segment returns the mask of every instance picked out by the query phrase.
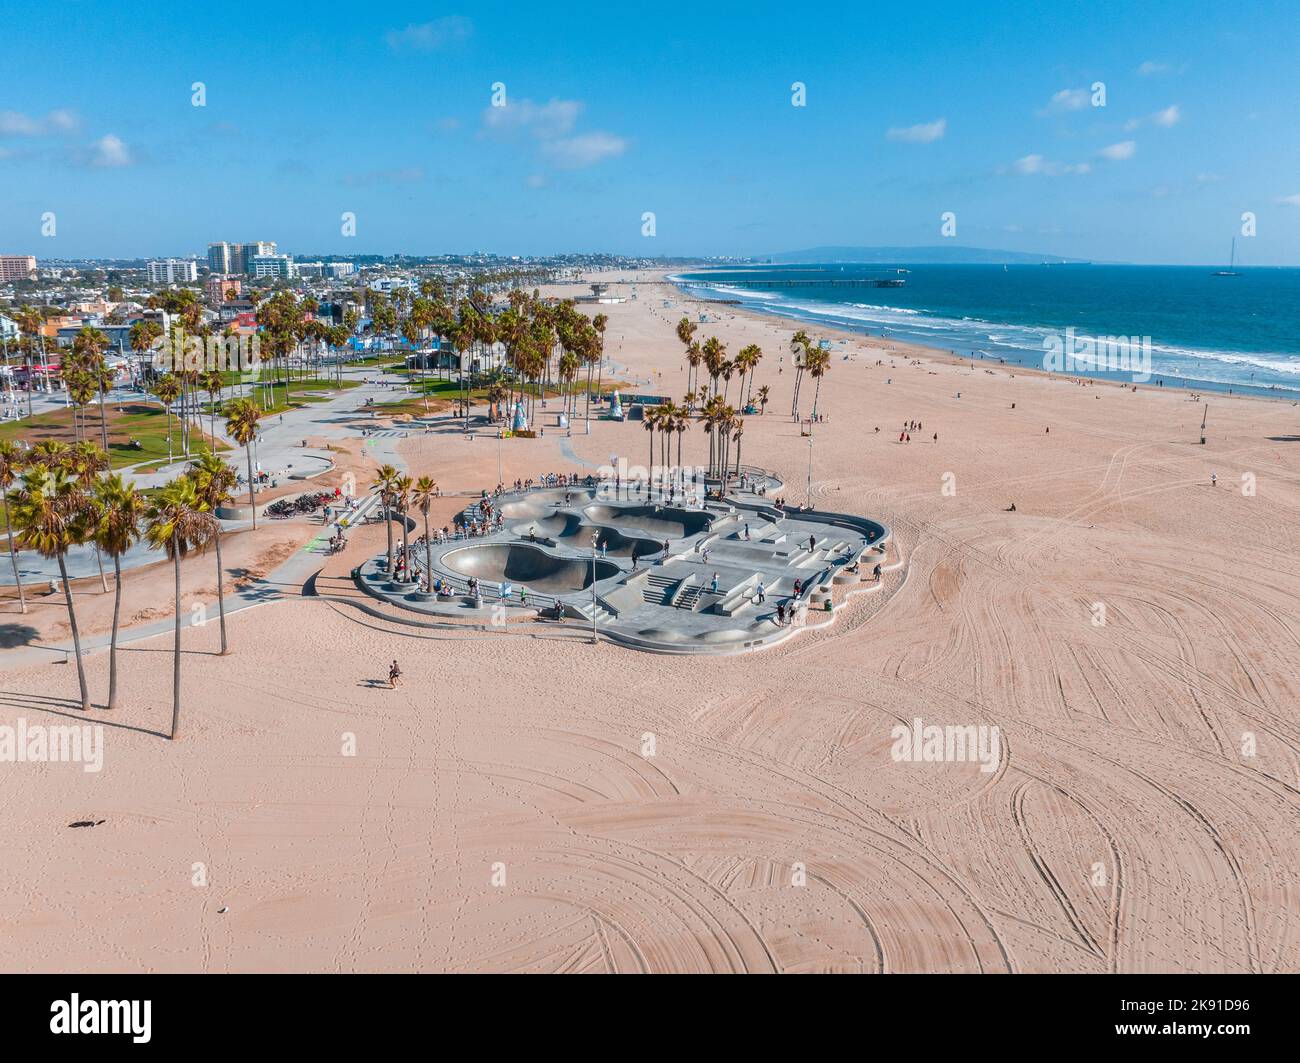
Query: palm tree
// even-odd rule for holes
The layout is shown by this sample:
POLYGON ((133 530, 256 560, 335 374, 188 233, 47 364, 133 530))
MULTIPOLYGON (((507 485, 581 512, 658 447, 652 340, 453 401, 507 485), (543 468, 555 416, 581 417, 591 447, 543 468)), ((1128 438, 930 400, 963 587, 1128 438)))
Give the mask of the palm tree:
POLYGON ((224 570, 221 552, 221 525, 216 515, 218 509, 232 502, 232 492, 237 479, 234 469, 214 453, 207 452, 191 461, 187 475, 194 481, 195 491, 202 509, 214 516, 213 539, 215 547, 220 628, 220 656, 229 654, 224 603, 224 570))
POLYGON ((27 374, 27 395, 28 417, 32 416, 33 411, 32 402, 33 387, 32 368, 32 360, 36 352, 36 340, 39 335, 43 363, 44 341, 43 329, 44 316, 38 308, 28 305, 22 307, 14 314, 14 318, 24 336, 24 351, 27 374))
POLYGON ((211 446, 215 451, 216 445, 215 420, 217 407, 224 385, 224 377, 218 369, 209 369, 202 377, 202 385, 210 400, 210 434, 212 439, 211 446))
POLYGON ((654 433, 657 426, 657 419, 656 408, 643 408, 643 429, 649 433, 649 467, 653 468, 654 462, 654 433))
POLYGON ((110 346, 110 340, 102 330, 89 326, 84 326, 73 340, 73 348, 80 357, 82 367, 94 391, 98 393, 101 409, 101 432, 103 449, 107 451, 108 445, 105 402, 107 389, 112 385, 113 373, 108 370, 103 352, 110 346))
POLYGON ((115 594, 110 649, 110 665, 109 688, 106 708, 111 711, 116 707, 117 685, 117 647, 122 589, 121 557, 139 538, 141 521, 145 508, 145 499, 133 485, 124 481, 121 475, 115 473, 95 483, 93 503, 93 536, 97 546, 112 557, 115 576, 115 594))
POLYGON ((411 565, 409 557, 407 509, 409 508, 413 483, 411 476, 399 475, 393 483, 394 505, 401 517, 402 523, 402 555, 404 563, 403 573, 409 578, 411 565))
POLYGON ((798 421, 798 412, 799 396, 803 373, 806 367, 811 349, 811 342, 806 332, 801 329, 794 334, 791 341, 791 350, 793 357, 795 372, 795 376, 792 407, 792 419, 798 421))
MULTIPOLYGON (((93 442, 84 440, 73 446, 66 456, 64 464, 70 474, 76 478, 85 498, 89 499, 92 495, 94 486, 100 474, 108 470, 109 462, 106 454, 93 442)), ((95 552, 103 592, 107 594, 108 588, 100 550, 96 543, 95 552)))
POLYGON ((171 427, 172 405, 181 394, 181 384, 178 378, 172 374, 168 373, 158 378, 151 389, 153 394, 166 408, 167 420, 168 463, 172 463, 173 457, 172 432, 171 427))
POLYGON ((246 450, 250 508, 252 515, 252 528, 256 530, 256 510, 252 453, 252 444, 256 440, 262 411, 254 401, 248 398, 240 398, 229 401, 225 406, 227 434, 246 450))
POLYGON ((146 537, 151 546, 163 549, 174 564, 174 597, 175 605, 173 667, 173 712, 169 739, 176 738, 180 703, 181 680, 181 560, 194 548, 202 549, 214 533, 215 517, 203 510, 193 481, 186 475, 182 475, 162 486, 146 513, 146 537))
POLYGON ((817 408, 821 382, 824 375, 828 372, 831 363, 830 352, 818 349, 810 353, 807 363, 809 375, 816 381, 816 385, 812 410, 812 420, 816 422, 817 414, 817 408))
POLYGON ((19 547, 34 550, 45 557, 56 559, 68 610, 79 679, 82 710, 89 711, 90 704, 78 627, 66 566, 67 549, 85 541, 87 534, 87 509, 80 485, 63 467, 31 467, 22 474, 19 488, 9 494, 8 500, 19 535, 19 547))
POLYGON ((385 464, 378 469, 372 487, 378 489, 381 502, 384 508, 384 515, 387 534, 387 554, 386 571, 391 575, 393 571, 393 540, 391 522, 391 511, 395 496, 395 485, 400 477, 398 470, 391 465, 385 464))
POLYGON ((770 397, 770 389, 768 385, 763 385, 758 389, 757 396, 761 415, 765 415, 765 408, 769 401, 770 397))
POLYGON ((736 360, 742 371, 742 392, 738 400, 742 408, 749 405, 748 392, 752 390, 753 373, 763 356, 761 348, 753 343, 743 348, 739 353, 736 360), (748 388, 744 387, 746 375, 748 379, 748 388))
POLYGON ((432 590, 432 556, 429 521, 429 515, 432 501, 437 495, 437 483, 430 477, 425 475, 418 478, 415 482, 413 500, 423 517, 426 559, 426 577, 428 581, 427 587, 432 590))
POLYGON ((7 493, 16 480, 23 465, 22 452, 16 443, 10 440, 0 440, 0 502, 3 502, 5 519, 5 534, 20 603, 20 612, 26 614, 27 608, 16 555, 15 538, 12 531, 7 493))

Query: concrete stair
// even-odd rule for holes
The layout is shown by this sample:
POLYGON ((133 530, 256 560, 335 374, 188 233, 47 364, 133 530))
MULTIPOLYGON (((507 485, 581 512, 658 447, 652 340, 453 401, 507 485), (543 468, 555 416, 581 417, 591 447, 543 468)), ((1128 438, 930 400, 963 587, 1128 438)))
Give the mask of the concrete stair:
POLYGON ((679 580, 652 571, 647 574, 643 587, 643 596, 646 603, 658 605, 670 605, 673 591, 679 580))

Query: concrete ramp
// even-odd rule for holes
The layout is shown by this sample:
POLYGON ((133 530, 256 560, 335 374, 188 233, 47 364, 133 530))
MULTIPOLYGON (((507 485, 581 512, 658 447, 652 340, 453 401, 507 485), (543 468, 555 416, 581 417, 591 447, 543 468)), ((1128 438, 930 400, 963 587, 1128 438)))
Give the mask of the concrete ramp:
MULTIPOLYGON (((592 561, 558 558, 534 546, 523 544, 486 544, 458 549, 444 555, 442 560, 447 567, 460 574, 495 583, 507 582, 546 594, 564 594, 591 587, 592 561)), ((617 575, 620 570, 615 564, 597 559, 595 563, 595 574, 598 581, 617 575)))
POLYGON ((645 505, 641 506, 617 506, 596 504, 587 506, 582 512, 594 523, 616 526, 621 529, 639 530, 660 538, 682 538, 708 530, 714 518, 710 513, 666 506, 645 505))

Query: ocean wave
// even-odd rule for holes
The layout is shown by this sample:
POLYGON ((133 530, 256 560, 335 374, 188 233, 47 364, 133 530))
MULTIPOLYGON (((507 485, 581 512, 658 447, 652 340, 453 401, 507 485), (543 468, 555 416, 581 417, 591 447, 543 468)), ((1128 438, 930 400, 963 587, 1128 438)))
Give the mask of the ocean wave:
MULTIPOLYGON (((1002 323, 976 317, 950 318, 921 309, 865 303, 834 303, 817 300, 793 301, 783 294, 717 284, 705 286, 754 304, 758 310, 830 327, 869 328, 886 330, 894 337, 934 346, 976 350, 988 346, 1022 354, 1027 365, 1042 358, 1047 340, 1065 335, 1065 328, 1002 323)), ((1158 343, 1153 336, 1151 346, 1154 375, 1192 378, 1225 385, 1249 385, 1247 371, 1279 376, 1285 384, 1300 376, 1300 357, 1279 352, 1234 351, 1158 343)), ((1104 331, 1076 330, 1078 338, 1111 335, 1104 331)))

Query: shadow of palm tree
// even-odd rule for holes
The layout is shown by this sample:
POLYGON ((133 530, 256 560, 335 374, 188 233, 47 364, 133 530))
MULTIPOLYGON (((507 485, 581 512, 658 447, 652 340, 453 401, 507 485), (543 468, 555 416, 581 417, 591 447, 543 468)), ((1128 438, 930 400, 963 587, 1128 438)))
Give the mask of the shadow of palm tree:
POLYGON ((39 635, 38 631, 29 625, 18 623, 7 623, 0 626, 0 649, 9 649, 21 646, 31 645, 39 635))
POLYGON ((82 711, 78 700, 47 695, 36 695, 0 689, 0 705, 48 713, 84 723, 88 722, 114 729, 129 731, 166 739, 168 733, 117 721, 98 715, 92 715, 82 711))

